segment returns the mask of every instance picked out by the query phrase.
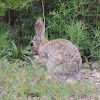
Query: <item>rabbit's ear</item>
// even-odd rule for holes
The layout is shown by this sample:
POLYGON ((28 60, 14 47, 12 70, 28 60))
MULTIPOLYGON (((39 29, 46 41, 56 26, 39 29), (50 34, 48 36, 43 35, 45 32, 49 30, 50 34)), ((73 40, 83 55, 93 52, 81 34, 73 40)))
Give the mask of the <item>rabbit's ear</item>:
POLYGON ((43 21, 43 19, 42 18, 38 18, 35 24, 35 28, 36 34, 40 36, 43 35, 44 35, 45 31, 45 27, 43 21))

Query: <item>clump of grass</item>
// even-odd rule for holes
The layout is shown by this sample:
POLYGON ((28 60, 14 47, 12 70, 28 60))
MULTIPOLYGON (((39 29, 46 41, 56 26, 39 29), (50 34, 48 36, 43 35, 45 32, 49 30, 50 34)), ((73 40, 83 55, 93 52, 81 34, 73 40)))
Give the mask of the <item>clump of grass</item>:
POLYGON ((93 87, 89 84, 91 83, 86 82, 82 83, 83 82, 79 82, 76 84, 66 84, 66 82, 64 81, 60 82, 54 77, 50 78, 46 78, 49 77, 46 75, 48 75, 46 70, 45 67, 39 65, 35 66, 35 64, 31 65, 25 64, 21 66, 19 66, 19 61, 16 61, 11 64, 5 59, 1 59, 0 62, 0 99, 3 100, 25 100, 37 98, 37 100, 49 100, 53 99, 66 100, 71 98, 69 97, 73 97, 76 100, 78 99, 76 98, 81 98, 82 96, 87 97, 92 96, 93 92, 93 87))

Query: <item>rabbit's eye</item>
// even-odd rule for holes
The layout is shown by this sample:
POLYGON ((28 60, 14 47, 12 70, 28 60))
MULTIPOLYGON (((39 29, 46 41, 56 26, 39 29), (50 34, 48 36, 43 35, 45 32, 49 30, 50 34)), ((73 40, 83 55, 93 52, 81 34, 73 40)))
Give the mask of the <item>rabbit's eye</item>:
POLYGON ((43 21, 44 23, 44 19, 43 17, 43 21))
POLYGON ((31 43, 30 41, 30 46, 36 45, 35 44, 35 42, 33 40, 31 43))

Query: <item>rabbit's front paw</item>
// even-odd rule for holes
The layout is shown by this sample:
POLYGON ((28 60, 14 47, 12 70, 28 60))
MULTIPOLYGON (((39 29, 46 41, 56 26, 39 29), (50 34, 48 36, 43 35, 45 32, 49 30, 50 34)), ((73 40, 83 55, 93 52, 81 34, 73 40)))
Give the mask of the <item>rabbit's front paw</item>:
POLYGON ((37 55, 34 56, 35 60, 39 60, 39 56, 37 55))

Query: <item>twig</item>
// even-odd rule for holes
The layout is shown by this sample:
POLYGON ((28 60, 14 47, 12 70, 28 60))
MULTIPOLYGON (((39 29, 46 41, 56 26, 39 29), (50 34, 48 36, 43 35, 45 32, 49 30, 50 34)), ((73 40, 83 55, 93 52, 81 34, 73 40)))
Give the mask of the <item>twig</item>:
POLYGON ((87 58, 88 57, 84 56, 86 60, 86 63, 89 63, 87 58))
POLYGON ((43 13, 44 25, 45 27, 45 20, 44 9, 44 1, 42 0, 42 1, 43 13))
POLYGON ((28 57, 28 59, 31 63, 32 65, 33 63, 33 62, 30 58, 23 54, 23 57, 24 55, 27 59, 28 57))

